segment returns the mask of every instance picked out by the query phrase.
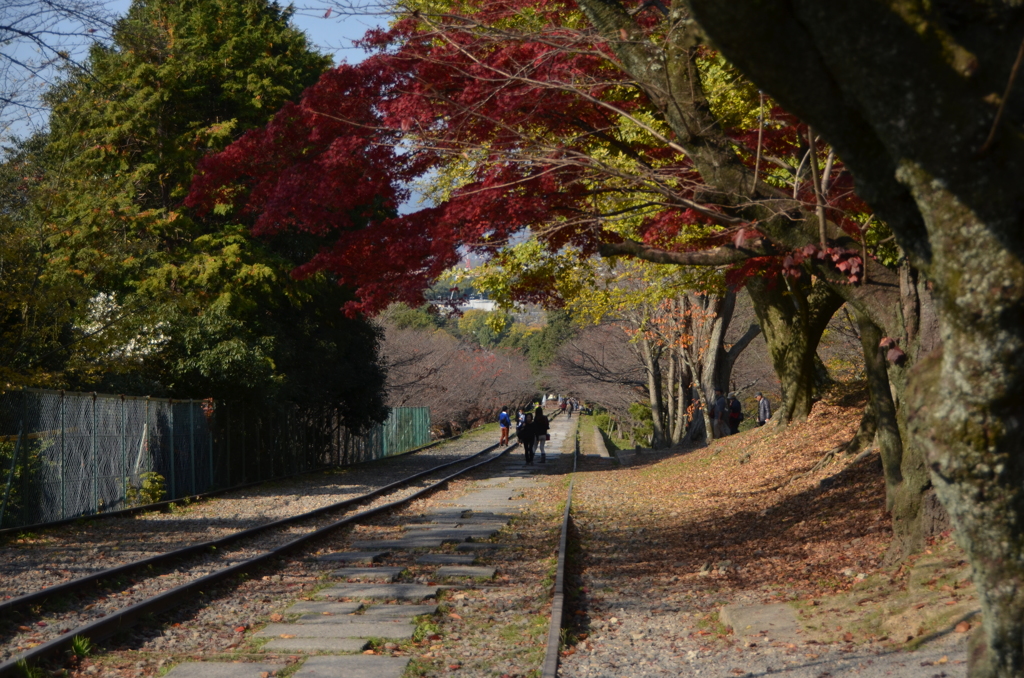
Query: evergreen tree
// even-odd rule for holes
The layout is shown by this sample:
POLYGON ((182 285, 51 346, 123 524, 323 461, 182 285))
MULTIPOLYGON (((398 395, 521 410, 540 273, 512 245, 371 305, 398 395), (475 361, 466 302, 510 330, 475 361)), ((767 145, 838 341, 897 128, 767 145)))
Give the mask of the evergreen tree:
POLYGON ((207 154, 219 151, 246 131, 265 124, 287 101, 295 99, 330 65, 330 59, 311 50, 303 34, 288 23, 292 11, 262 0, 137 0, 117 26, 112 45, 93 47, 86 70, 73 72, 48 95, 53 108, 48 155, 65 176, 55 205, 58 233, 52 240, 51 267, 71 271, 97 293, 81 327, 103 328, 106 344, 89 358, 104 371, 103 381, 93 387, 175 395, 362 403, 353 418, 379 421, 385 414, 381 393, 384 374, 376 355, 379 333, 364 321, 345 317, 340 308, 351 298, 328 274, 295 279, 291 270, 319 247, 313 237, 300 242, 257 240, 242 220, 214 214, 198 219, 181 205, 198 162, 207 154))

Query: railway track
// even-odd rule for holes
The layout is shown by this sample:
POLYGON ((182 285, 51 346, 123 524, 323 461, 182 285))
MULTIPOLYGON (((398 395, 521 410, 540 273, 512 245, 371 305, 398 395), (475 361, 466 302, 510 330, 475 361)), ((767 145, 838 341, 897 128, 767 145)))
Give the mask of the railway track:
MULTIPOLYGON (((68 576, 68 570, 53 569, 47 587, 18 593, 0 603, 0 659, 0 676, 19 675, 18 662, 35 663, 66 651, 76 636, 100 640, 144 617, 163 612, 230 578, 242 575, 281 557, 286 552, 303 549, 329 533, 394 508, 445 485, 450 480, 498 458, 510 449, 490 445, 473 453, 432 465, 367 491, 299 513, 240 530, 214 522, 197 531, 205 519, 176 521, 191 525, 180 534, 164 539, 162 543, 192 542, 156 554, 104 567, 98 554, 93 563, 82 564, 80 576, 68 576), (196 539, 196 533, 220 533, 215 539, 196 539)), ((105 524, 91 527, 98 533, 87 544, 107 543, 107 553, 117 553, 111 543, 124 544, 131 538, 111 524, 117 539, 104 538, 105 524)))

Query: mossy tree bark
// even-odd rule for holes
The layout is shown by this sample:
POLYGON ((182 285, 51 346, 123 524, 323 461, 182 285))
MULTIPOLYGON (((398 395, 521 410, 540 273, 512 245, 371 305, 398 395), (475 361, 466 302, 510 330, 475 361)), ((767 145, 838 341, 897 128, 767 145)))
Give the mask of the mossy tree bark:
MULTIPOLYGON (((894 537, 886 558, 887 562, 896 562, 912 552, 922 548, 926 539, 933 531, 932 526, 944 522, 929 512, 927 498, 932 486, 925 460, 923 449, 907 433, 906 407, 899 407, 892 394, 898 393, 897 399, 902 399, 903 388, 894 388, 902 379, 891 380, 884 349, 880 348, 883 337, 883 331, 865 315, 855 312, 860 331, 875 427, 875 441, 878 445, 886 484, 886 505, 891 514, 894 537)), ((892 371, 903 370, 898 366, 893 366, 892 371)))
POLYGON ((907 424, 914 442, 924 449, 931 478, 973 566, 983 614, 984 638, 968 669, 973 677, 1006 678, 1024 676, 1024 422, 1020 414, 1024 388, 1024 231, 1021 227, 1021 178, 1024 174, 1024 135, 1017 124, 1024 113, 1024 87, 1007 87, 1024 32, 1024 16, 1017 1, 930 3, 920 0, 826 3, 809 0, 689 0, 697 19, 724 54, 778 101, 824 134, 857 178, 858 191, 890 225, 911 262, 934 287, 943 347, 919 358, 906 379, 907 424))
POLYGON ((772 415, 784 424, 806 418, 810 412, 816 388, 816 370, 815 361, 818 344, 830 319, 843 304, 843 300, 828 284, 819 279, 812 283, 806 278, 786 279, 780 276, 774 279, 752 278, 747 286, 773 362, 773 366, 782 386, 783 401, 772 415))

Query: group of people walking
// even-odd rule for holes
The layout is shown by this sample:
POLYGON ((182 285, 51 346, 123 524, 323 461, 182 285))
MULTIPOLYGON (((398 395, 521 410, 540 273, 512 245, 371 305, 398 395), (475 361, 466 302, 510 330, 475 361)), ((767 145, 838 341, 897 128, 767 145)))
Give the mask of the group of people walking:
MULTIPOLYGON (((517 412, 515 426, 515 435, 524 448, 526 464, 533 465, 536 453, 540 453, 539 463, 546 463, 546 443, 549 438, 550 423, 541 406, 537 406, 533 413, 524 413, 522 409, 517 412)), ((503 407, 499 416, 500 436, 499 445, 509 445, 509 435, 512 422, 507 407, 503 407)))
MULTIPOLYGON (((716 439, 737 433, 740 425, 744 418, 742 410, 742 405, 735 393, 729 393, 726 398, 721 389, 715 389, 715 398, 712 404, 712 414, 713 434, 716 439)), ((770 403, 760 391, 755 396, 758 402, 757 425, 764 426, 771 416, 771 408, 770 403)))

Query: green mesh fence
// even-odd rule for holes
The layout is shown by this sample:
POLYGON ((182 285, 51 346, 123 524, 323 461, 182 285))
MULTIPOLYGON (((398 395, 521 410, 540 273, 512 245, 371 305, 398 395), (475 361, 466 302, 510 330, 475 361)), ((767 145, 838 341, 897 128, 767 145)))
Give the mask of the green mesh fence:
POLYGON ((270 409, 206 400, 176 400, 27 389, 0 393, 0 528, 18 527, 107 512, 164 499, 173 499, 308 471, 362 462, 403 453, 431 442, 429 408, 394 408, 388 421, 363 435, 352 434, 334 409, 283 407, 270 409))

